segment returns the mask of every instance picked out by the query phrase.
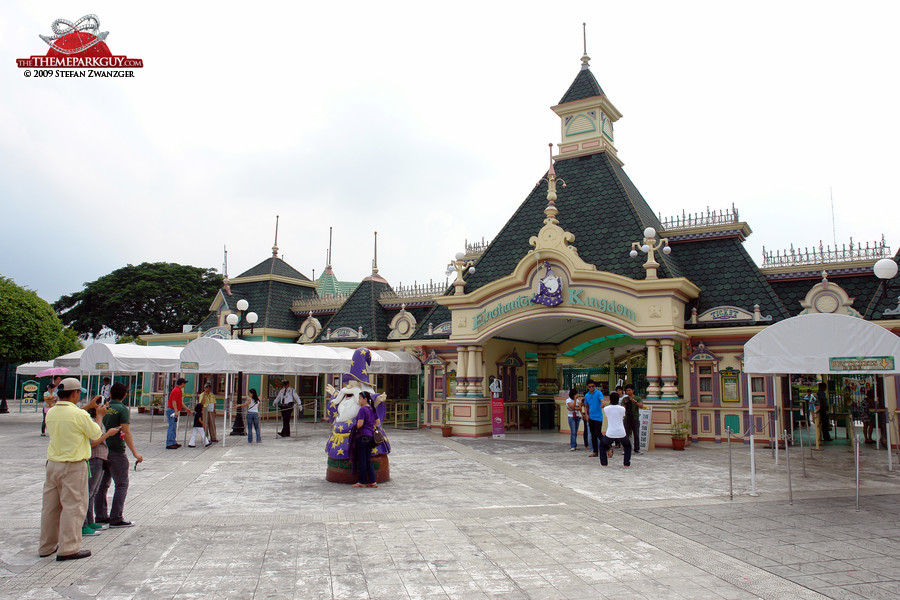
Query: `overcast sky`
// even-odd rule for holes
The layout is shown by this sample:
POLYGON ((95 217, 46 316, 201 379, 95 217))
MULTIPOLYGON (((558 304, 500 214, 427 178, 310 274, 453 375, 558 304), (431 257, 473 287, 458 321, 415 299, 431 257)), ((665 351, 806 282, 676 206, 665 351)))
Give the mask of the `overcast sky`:
POLYGON ((380 273, 394 285, 444 279, 445 265, 467 240, 492 239, 547 169, 547 144, 560 142, 559 122, 552 110, 579 71, 584 20, 592 71, 623 117, 616 125, 616 146, 630 176, 654 210, 666 215, 736 206, 753 231, 745 246, 759 264, 763 245, 770 249, 833 243, 830 189, 833 193, 837 243, 874 241, 884 235, 894 251, 900 243, 897 175, 900 154, 898 2, 426 2, 178 2, 132 3, 92 0, 86 3, 4 1, 0 7, 0 193, 2 204, 0 272, 52 301, 129 262, 168 261, 221 269, 226 245, 232 277, 270 256, 276 215, 280 215, 279 247, 286 261, 310 277, 324 268, 329 226, 335 227, 333 266, 340 279, 359 280, 371 272, 372 232, 378 230, 380 273), (145 60, 133 79, 26 79, 14 59, 44 54, 53 19, 73 19, 96 13, 112 53, 145 60))

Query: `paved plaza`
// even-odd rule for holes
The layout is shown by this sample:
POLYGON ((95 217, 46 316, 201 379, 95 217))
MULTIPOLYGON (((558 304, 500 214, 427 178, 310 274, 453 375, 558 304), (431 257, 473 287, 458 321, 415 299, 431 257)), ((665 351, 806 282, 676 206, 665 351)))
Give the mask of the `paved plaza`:
POLYGON ((149 442, 150 416, 134 414, 132 428, 145 462, 132 476, 124 518, 137 522, 133 528, 109 530, 82 542, 94 555, 86 560, 62 562, 36 556, 46 440, 39 436, 40 415, 14 412, 0 416, 0 469, 4 515, 0 554, 0 598, 57 599, 379 598, 627 599, 900 598, 900 466, 888 473, 886 451, 863 447, 860 510, 855 510, 853 455, 845 444, 831 447, 807 460, 807 478, 802 476, 799 450, 792 450, 793 506, 789 505, 784 454, 776 466, 770 449, 757 451, 759 497, 750 497, 748 446, 734 445, 735 499, 730 502, 726 446, 706 443, 678 452, 662 448, 634 457, 632 469, 624 469, 618 453, 605 470, 585 451, 569 452, 567 434, 512 435, 504 440, 441 438, 439 432, 387 430, 393 446, 390 482, 372 490, 325 482, 327 425, 300 424, 298 438, 276 439, 274 422, 266 423, 264 443, 248 445, 245 438, 231 437, 207 449, 165 450, 162 418, 154 419, 153 442, 149 442))

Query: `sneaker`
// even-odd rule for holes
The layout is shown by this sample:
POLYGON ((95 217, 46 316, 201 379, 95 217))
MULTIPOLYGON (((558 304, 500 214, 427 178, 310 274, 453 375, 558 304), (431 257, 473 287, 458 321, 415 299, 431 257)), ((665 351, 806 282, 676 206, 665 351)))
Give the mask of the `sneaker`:
POLYGON ((88 526, 89 527, 83 527, 82 530, 82 536, 88 536, 99 535, 100 531, 94 529, 88 526))
POLYGON ((589 457, 596 457, 599 455, 596 453, 593 453, 589 454, 589 457))
POLYGON ((176 444, 172 444, 174 445, 168 445, 167 444, 166 449, 178 449, 180 446, 176 444))
POLYGON ((124 521, 112 522, 109 524, 110 528, 122 528, 131 527, 135 524, 132 522, 122 520, 124 521))
POLYGON ((570 448, 569 451, 572 452, 576 451, 578 449, 576 448, 570 448))
POLYGON ((204 446, 205 447, 209 447, 211 444, 211 442, 207 442, 204 446))
POLYGON ((96 523, 90 523, 88 526, 92 528, 97 530, 101 530, 105 528, 104 527, 102 524, 96 523))
POLYGON ((196 446, 192 444, 189 444, 188 447, 191 448, 195 448, 196 446))
POLYGON ((95 523, 98 524, 108 524, 109 522, 109 518, 107 517, 95 517, 95 523))
POLYGON ((640 455, 641 453, 640 451, 636 450, 632 453, 636 455, 640 455))

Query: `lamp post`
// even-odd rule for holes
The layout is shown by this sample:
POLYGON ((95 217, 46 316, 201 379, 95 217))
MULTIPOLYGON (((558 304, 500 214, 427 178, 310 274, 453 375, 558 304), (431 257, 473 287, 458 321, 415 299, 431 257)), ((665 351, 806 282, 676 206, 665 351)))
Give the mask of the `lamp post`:
MULTIPOLYGON (((249 308, 249 303, 246 299, 241 299, 235 304, 239 314, 233 313, 229 314, 226 318, 226 322, 231 328, 232 339, 234 338, 236 328, 238 338, 243 339, 244 329, 248 327, 252 336, 255 323, 258 321, 258 315, 254 312, 246 312, 249 308)), ((240 409, 236 409, 232 429, 230 436, 242 436, 246 434, 243 416, 240 409)), ((237 404, 242 403, 243 374, 240 370, 237 375, 237 404)))
POLYGON ((463 279, 463 273, 475 274, 474 261, 465 259, 465 253, 459 252, 455 255, 455 259, 448 263, 445 273, 448 276, 455 272, 457 277, 453 283, 454 287, 454 294, 464 294, 465 282, 463 279))
POLYGON ((643 233, 643 242, 632 242, 632 249, 629 254, 633 258, 638 257, 638 250, 648 255, 644 267, 646 271, 646 279, 657 279, 657 269, 660 265, 655 259, 654 252, 661 250, 663 254, 667 255, 671 253, 668 238, 662 238, 656 241, 657 231, 652 227, 647 227, 643 233))
MULTIPOLYGON (((898 266, 896 262, 889 258, 883 258, 875 263, 873 267, 874 274, 882 281, 886 295, 890 291, 900 291, 900 284, 888 283, 898 274, 898 266)), ((900 296, 898 296, 898 304, 897 308, 884 310, 883 314, 892 316, 896 315, 900 315, 900 296)))

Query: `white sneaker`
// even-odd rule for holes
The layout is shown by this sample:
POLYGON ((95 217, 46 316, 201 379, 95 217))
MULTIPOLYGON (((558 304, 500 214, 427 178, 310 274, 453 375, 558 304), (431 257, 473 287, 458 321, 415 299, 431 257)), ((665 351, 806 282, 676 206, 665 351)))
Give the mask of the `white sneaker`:
POLYGON ((572 452, 576 451, 578 449, 576 448, 570 448, 569 451, 572 452))

